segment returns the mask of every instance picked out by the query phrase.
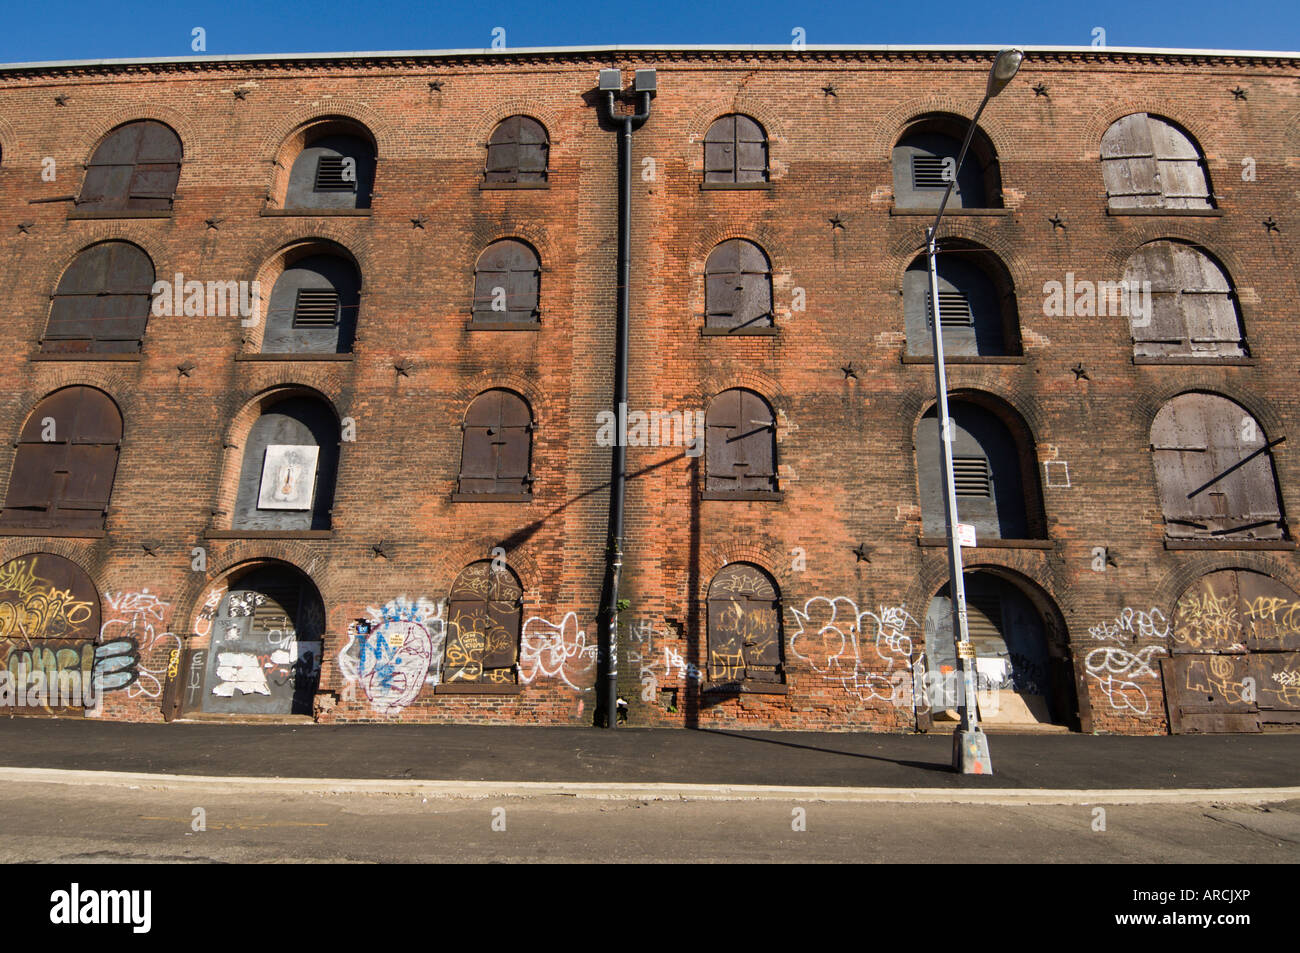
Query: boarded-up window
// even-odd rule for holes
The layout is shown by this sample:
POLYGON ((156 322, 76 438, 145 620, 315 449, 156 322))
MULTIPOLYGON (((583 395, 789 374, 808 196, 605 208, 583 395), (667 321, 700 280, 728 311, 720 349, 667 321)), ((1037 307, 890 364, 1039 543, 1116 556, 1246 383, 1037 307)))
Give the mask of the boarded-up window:
POLYGON ((1274 466, 1265 431, 1243 407, 1222 396, 1205 393, 1185 393, 1165 403, 1152 424, 1151 441, 1167 536, 1178 538, 1237 539, 1277 539, 1286 536, 1274 466))
POLYGON ((717 395, 710 404, 706 414, 707 492, 712 494, 741 495, 752 492, 769 493, 776 491, 776 435, 774 415, 770 405, 755 392, 733 388, 717 395))
POLYGON ((322 209, 370 208, 376 164, 374 146, 366 139, 358 135, 332 134, 312 140, 296 157, 291 168, 285 199, 285 208, 322 209))
POLYGON ((263 353, 346 353, 352 350, 359 307, 360 275, 352 263, 339 255, 317 254, 292 262, 276 279, 266 310, 266 324, 261 349, 263 353))
POLYGON ((485 181, 489 183, 538 183, 547 181, 548 169, 549 141, 545 128, 536 120, 526 116, 512 116, 502 121, 495 129, 488 143, 485 181))
POLYGON ((507 567, 494 567, 493 562, 484 560, 471 565, 461 572, 452 586, 448 610, 447 637, 443 681, 449 683, 515 684, 524 591, 516 575, 507 567))
POLYGON ((764 182, 768 180, 768 142, 763 126, 749 116, 737 114, 721 117, 713 122, 705 137, 705 183, 731 183, 764 182))
MULTIPOLYGON (((997 356, 1020 353, 1017 308, 1010 280, 1001 264, 992 254, 982 250, 941 248, 935 265, 938 273, 940 318, 945 356, 997 356)), ((932 355, 933 306, 927 259, 924 255, 914 260, 904 275, 903 298, 908 354, 932 355)))
MULTIPOLYGON (((1033 459, 1032 447, 1020 448, 1016 435, 996 414, 977 404, 955 399, 950 406, 954 435, 952 450, 960 522, 974 525, 978 538, 1028 539, 1041 535, 1041 503, 1036 482, 1026 489, 1020 458, 1033 459)), ((924 536, 944 536, 943 484, 937 417, 932 409, 922 420, 916 432, 924 536)))
POLYGON ((112 131, 96 150, 88 166, 82 189, 76 205, 78 211, 170 211, 179 178, 182 153, 180 138, 169 127, 154 120, 143 120, 126 124, 112 131))
POLYGON ((540 316, 540 263, 536 252, 528 245, 518 240, 508 239, 493 243, 480 256, 476 264, 472 321, 486 325, 499 324, 538 323, 540 316))
POLYGON ((116 405, 105 393, 90 387, 76 386, 60 390, 42 400, 30 415, 20 435, 2 517, 4 526, 57 530, 102 530, 115 476, 123 421, 116 405))
POLYGON ((339 431, 337 418, 324 402, 310 397, 292 397, 278 401, 263 411, 245 440, 232 528, 254 530, 329 530, 338 457, 339 431))
POLYGON ((751 565, 736 563, 723 567, 711 582, 708 598, 709 681, 715 685, 747 682, 780 683, 784 680, 782 647, 783 643, 780 599, 776 584, 767 573, 751 565))
POLYGON ((125 242, 108 241, 81 251, 64 273, 54 293, 48 325, 42 342, 41 353, 139 353, 150 310, 155 273, 152 261, 139 247, 125 242))
MULTIPOLYGON (((937 208, 953 175, 968 121, 960 117, 935 116, 922 119, 911 125, 892 150, 891 159, 895 205, 900 208, 937 208)), ((948 203, 948 209, 1001 207, 1001 185, 996 158, 991 143, 981 131, 977 131, 956 178, 956 184, 948 203)))
POLYGON ((1154 241, 1140 247, 1127 262, 1124 278, 1129 300, 1142 302, 1138 308, 1129 307, 1135 357, 1213 357, 1232 358, 1244 356, 1242 326, 1234 290, 1226 271, 1201 250, 1191 245, 1170 241, 1154 241), (1149 282, 1149 314, 1146 304, 1148 300, 1145 282, 1149 282))
POLYGON ((767 257, 759 246, 743 239, 730 239, 714 248, 706 261, 706 327, 726 329, 736 333, 773 326, 771 274, 767 257))
POLYGON ((509 495, 527 495, 531 493, 532 479, 530 472, 532 419, 531 410, 523 398, 513 392, 498 389, 483 392, 471 402, 465 417, 459 490, 460 494, 509 495))
POLYGON ((1112 124, 1102 138, 1101 151, 1104 179, 1111 209, 1135 208, 1206 209, 1212 206, 1204 159, 1198 146, 1186 132, 1167 120, 1143 113, 1125 116, 1112 124))

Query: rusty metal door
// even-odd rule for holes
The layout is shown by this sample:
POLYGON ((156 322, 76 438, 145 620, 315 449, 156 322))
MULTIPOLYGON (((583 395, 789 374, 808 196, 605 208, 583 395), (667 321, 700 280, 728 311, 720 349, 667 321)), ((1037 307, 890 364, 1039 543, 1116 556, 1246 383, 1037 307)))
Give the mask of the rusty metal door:
POLYGON ((494 568, 490 561, 480 561, 464 569, 454 582, 449 599, 447 639, 443 678, 443 683, 470 684, 513 685, 517 682, 516 671, 522 616, 523 588, 510 568, 494 568))
POLYGON ((706 327, 740 331, 773 326, 773 317, 770 267, 764 252, 754 243, 739 239, 731 239, 717 246, 710 254, 706 263, 706 327))
POLYGON ((758 568, 744 564, 730 564, 719 571, 711 583, 708 596, 709 681, 714 686, 742 684, 746 681, 776 683, 783 682, 782 630, 779 598, 773 580, 758 568))
POLYGON ((734 493, 775 490, 775 422, 772 410, 765 400, 755 393, 740 388, 721 392, 710 404, 706 416, 707 490, 711 492, 734 493))

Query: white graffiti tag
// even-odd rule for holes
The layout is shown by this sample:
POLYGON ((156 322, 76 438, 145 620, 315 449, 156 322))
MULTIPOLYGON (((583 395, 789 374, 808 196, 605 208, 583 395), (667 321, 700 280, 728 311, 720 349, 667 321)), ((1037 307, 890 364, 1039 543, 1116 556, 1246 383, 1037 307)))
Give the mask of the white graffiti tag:
POLYGON ((101 626, 100 645, 115 644, 123 640, 134 641, 138 659, 135 678, 125 689, 128 698, 141 697, 160 698, 173 653, 180 654, 181 637, 164 629, 168 604, 146 588, 138 591, 106 592, 104 598, 108 617, 101 626))
POLYGON ((896 670, 910 674, 912 639, 907 633, 908 624, 920 628, 905 606, 881 606, 878 613, 859 609, 853 600, 842 596, 833 598, 818 597, 808 600, 803 609, 791 609, 797 628, 790 640, 791 654, 806 662, 825 679, 840 683, 846 691, 863 700, 877 698, 896 703, 900 679, 893 676, 896 670), (863 648, 868 639, 870 643, 870 653, 863 648))
POLYGON ((1169 633, 1169 624, 1164 614, 1160 609, 1153 607, 1147 611, 1138 611, 1126 606, 1112 622, 1103 622, 1089 629, 1089 635, 1096 639, 1112 639, 1121 642, 1126 635, 1129 640, 1139 638, 1146 639, 1167 637, 1169 633))
POLYGON ((1129 710, 1143 716, 1149 712, 1149 704, 1144 688, 1135 680, 1144 676, 1155 677, 1155 673, 1151 666, 1152 657, 1157 653, 1166 653, 1162 646, 1148 646, 1136 652, 1113 646, 1105 646, 1091 650, 1085 658, 1085 667, 1089 676, 1097 680, 1101 689, 1107 696, 1113 708, 1118 711, 1129 710))
POLYGON ((597 661, 597 648, 595 644, 588 645, 585 631, 579 628, 576 612, 569 611, 557 625, 541 617, 531 617, 525 622, 522 630, 519 660, 519 678, 525 684, 529 684, 537 677, 559 678, 569 688, 576 691, 589 691, 591 686, 579 684, 595 668, 597 661))

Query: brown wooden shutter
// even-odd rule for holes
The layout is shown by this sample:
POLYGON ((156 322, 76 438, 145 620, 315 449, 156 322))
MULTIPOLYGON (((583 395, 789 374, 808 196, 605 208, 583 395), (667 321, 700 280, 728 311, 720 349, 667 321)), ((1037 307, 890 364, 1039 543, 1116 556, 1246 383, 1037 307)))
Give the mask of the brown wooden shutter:
POLYGON ((706 430, 707 490, 712 492, 737 493, 775 490, 775 421, 770 407, 764 399, 751 391, 732 389, 721 393, 710 403, 706 416, 706 430))
POLYGON ((52 302, 49 322, 42 343, 42 353, 138 353, 150 310, 155 270, 148 256, 136 246, 125 242, 109 241, 91 247, 80 253, 61 278, 52 302))
POLYGON ((739 563, 725 566, 711 581, 708 598, 709 678, 714 683, 750 681, 783 682, 783 637, 779 596, 774 580, 757 567, 739 563))
POLYGON ((489 141, 485 180, 489 182, 517 183, 522 182, 546 182, 549 153, 549 141, 544 126, 528 116, 512 116, 502 121, 494 131, 489 141))
POLYGON ((89 164, 77 206, 79 211, 129 211, 170 210, 179 178, 182 150, 179 138, 169 127, 156 121, 142 120, 119 127, 99 146, 89 164))
POLYGON ((121 415, 110 397, 93 388, 76 386, 60 390, 38 404, 22 430, 1 520, 7 526, 94 530, 102 528, 113 485, 122 430, 121 415), (42 440, 46 417, 54 420, 54 441, 42 440))
POLYGON ((770 267, 763 251, 755 243, 733 238, 718 245, 710 254, 706 264, 706 326, 741 331, 759 327, 771 327, 773 323, 770 267))
POLYGON ((1112 124, 1103 136, 1101 147, 1104 178, 1111 208, 1211 208, 1203 157, 1197 147, 1187 135, 1166 120, 1140 113, 1124 117, 1112 124))
POLYGON ((496 322, 538 322, 540 315, 540 263, 535 251, 523 242, 511 239, 493 243, 480 256, 475 268, 475 286, 472 317, 474 321, 488 324, 496 322), (493 304, 498 296, 496 291, 499 287, 504 290, 505 311, 493 310, 493 304))
POLYGON ((491 390, 477 396, 467 410, 465 419, 459 492, 467 494, 529 494, 532 482, 530 474, 532 417, 527 403, 516 394, 503 390, 491 390))
POLYGON ((1276 478, 1262 427, 1239 405, 1219 395, 1187 392, 1166 403, 1153 423, 1151 434, 1154 462, 1168 537, 1275 539, 1284 536, 1276 478), (1254 439, 1246 442, 1242 435, 1253 432, 1254 439))
POLYGON ((725 183, 765 182, 768 178, 768 148, 766 135, 761 125, 750 117, 742 115, 728 115, 714 121, 705 136, 705 182, 725 183))
POLYGON ((1168 241, 1155 241, 1142 246, 1129 258, 1123 278, 1129 288, 1141 288, 1143 282, 1149 282, 1152 311, 1149 322, 1130 315, 1136 357, 1240 357, 1245 355, 1240 317, 1230 279, 1224 270, 1201 250, 1189 245, 1168 241))

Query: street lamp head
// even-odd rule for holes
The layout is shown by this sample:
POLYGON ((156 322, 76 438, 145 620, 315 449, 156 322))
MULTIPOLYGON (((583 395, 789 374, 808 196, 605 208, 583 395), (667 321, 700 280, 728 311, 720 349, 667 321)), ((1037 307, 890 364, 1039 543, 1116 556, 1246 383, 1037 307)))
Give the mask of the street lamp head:
POLYGON ((986 95, 989 99, 997 95, 1016 75, 1023 59, 1023 52, 1018 49, 1010 48, 999 52, 990 71, 986 95))

